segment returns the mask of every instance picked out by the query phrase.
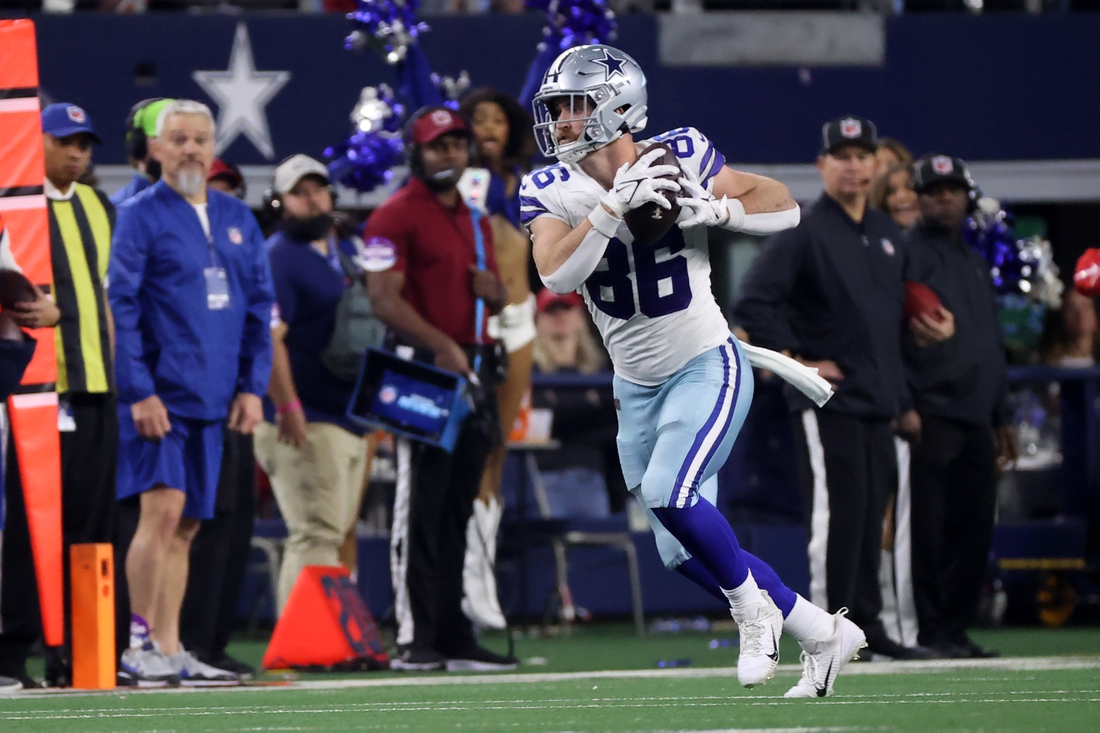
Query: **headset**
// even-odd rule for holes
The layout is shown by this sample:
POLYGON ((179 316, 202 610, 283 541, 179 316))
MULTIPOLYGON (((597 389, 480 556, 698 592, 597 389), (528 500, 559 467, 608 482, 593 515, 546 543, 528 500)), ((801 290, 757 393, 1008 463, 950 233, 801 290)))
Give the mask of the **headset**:
MULTIPOLYGON (((263 193, 261 201, 261 212, 268 221, 275 222, 281 220, 283 216, 283 210, 282 195, 276 192, 273 187, 268 187, 263 193)), ((327 187, 331 197, 335 214, 335 209, 338 203, 338 189, 330 182, 327 187)), ((284 158, 276 167, 276 168, 295 156, 291 155, 284 158)))
POLYGON ((164 101, 168 98, 150 98, 138 102, 130 109, 125 122, 125 144, 128 157, 137 160, 146 160, 148 153, 148 138, 144 129, 145 115, 149 106, 159 101, 164 101))
POLYGON ((457 112, 443 105, 425 106, 413 114, 406 122, 403 129, 402 138, 406 157, 411 175, 422 180, 426 175, 420 146, 412 141, 412 130, 417 121, 426 115, 439 110, 445 110, 457 116, 467 124, 469 145, 468 156, 469 165, 475 160, 476 146, 472 130, 469 130, 469 123, 457 112))

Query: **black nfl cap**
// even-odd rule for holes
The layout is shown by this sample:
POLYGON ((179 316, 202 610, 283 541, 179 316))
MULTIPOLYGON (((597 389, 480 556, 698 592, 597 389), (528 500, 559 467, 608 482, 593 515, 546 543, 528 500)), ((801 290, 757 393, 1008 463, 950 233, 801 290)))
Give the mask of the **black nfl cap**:
POLYGON ((865 148, 873 152, 877 151, 878 146, 877 129, 873 122, 864 118, 848 116, 833 120, 825 124, 822 129, 822 142, 821 154, 825 155, 844 145, 857 145, 865 148))
POLYGON ((971 191, 976 190, 976 185, 964 161, 956 157, 940 154, 929 154, 915 162, 913 168, 913 186, 915 191, 921 193, 938 184, 953 183, 960 185, 971 191))

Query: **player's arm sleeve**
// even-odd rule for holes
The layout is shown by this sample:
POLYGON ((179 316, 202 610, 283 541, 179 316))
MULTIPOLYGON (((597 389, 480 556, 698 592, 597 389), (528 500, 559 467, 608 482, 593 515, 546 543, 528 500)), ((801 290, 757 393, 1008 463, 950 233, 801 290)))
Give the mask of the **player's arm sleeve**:
POLYGON ((537 218, 543 216, 549 216, 568 223, 569 219, 559 193, 553 185, 539 189, 533 178, 542 171, 535 171, 524 176, 518 195, 520 207, 520 223, 526 227, 537 218))
POLYGON ((800 353, 800 343, 791 325, 788 301, 798 282, 807 244, 807 236, 801 229, 794 229, 774 235, 766 241, 761 252, 753 262, 742 283, 741 294, 734 308, 734 321, 748 332, 752 344, 777 351, 786 351, 792 354, 800 353))
POLYGON ((247 275, 248 297, 240 354, 237 388, 239 392, 250 393, 261 397, 267 393, 272 368, 273 350, 271 335, 272 306, 276 302, 267 248, 254 217, 250 211, 244 211, 245 228, 253 255, 247 275))
POLYGON ((560 194, 552 185, 540 190, 531 173, 525 177, 520 190, 521 218, 531 234, 536 252, 542 247, 573 247, 572 251, 549 275, 540 268, 540 278, 552 292, 563 294, 575 291, 595 270, 603 256, 610 238, 614 236, 621 220, 608 212, 599 202, 577 226, 573 225, 560 194), (550 219, 561 223, 549 231, 535 232, 535 222, 550 219))
POLYGON ((725 164, 725 157, 703 133, 692 127, 683 127, 666 132, 653 138, 653 142, 665 143, 676 155, 683 173, 710 192, 714 176, 720 172, 725 164))
POLYGON ((108 298, 115 326, 115 370, 120 403, 133 404, 156 394, 153 377, 144 361, 140 323, 141 310, 138 298, 143 283, 153 235, 140 215, 133 207, 121 207, 113 236, 108 272, 108 298))

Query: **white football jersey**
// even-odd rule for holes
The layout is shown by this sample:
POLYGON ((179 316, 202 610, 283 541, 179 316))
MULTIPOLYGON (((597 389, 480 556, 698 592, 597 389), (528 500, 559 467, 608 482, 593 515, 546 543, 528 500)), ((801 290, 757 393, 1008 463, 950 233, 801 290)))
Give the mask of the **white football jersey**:
MULTIPOLYGON (((596 269, 579 290, 601 334, 617 375, 642 386, 659 386, 694 357, 727 341, 730 335, 728 324, 712 293, 706 227, 697 226, 682 230, 676 225, 655 245, 635 245, 626 223, 621 223, 596 269)), ((524 177, 520 191, 521 220, 526 224, 541 216, 552 216, 576 228, 592 211, 607 191, 577 165, 558 164, 534 171, 524 177)), ((654 142, 663 142, 676 153, 684 175, 711 190, 712 180, 726 161, 709 140, 694 128, 679 128, 635 144, 639 151, 654 142)), ((692 215, 687 207, 680 214, 681 220, 692 215)))

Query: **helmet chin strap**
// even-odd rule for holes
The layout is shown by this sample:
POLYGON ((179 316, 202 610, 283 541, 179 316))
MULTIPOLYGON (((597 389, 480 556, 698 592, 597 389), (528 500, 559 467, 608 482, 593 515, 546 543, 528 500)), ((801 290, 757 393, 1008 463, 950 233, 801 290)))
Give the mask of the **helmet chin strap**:
MULTIPOLYGON (((556 156, 560 162, 567 164, 574 164, 579 162, 590 153, 600 149, 608 145, 623 136, 624 130, 619 130, 609 139, 605 142, 600 143, 594 147, 586 147, 559 153, 556 156)), ((592 142, 586 130, 583 134, 587 142, 592 142)))

